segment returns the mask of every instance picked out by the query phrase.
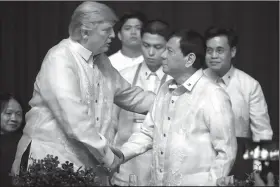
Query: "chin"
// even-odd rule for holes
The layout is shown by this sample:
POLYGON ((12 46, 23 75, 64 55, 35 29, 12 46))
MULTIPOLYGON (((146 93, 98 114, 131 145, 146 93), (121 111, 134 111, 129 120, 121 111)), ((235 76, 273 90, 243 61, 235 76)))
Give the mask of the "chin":
POLYGON ((213 70, 215 71, 219 71, 221 68, 222 67, 218 66, 213 65, 215 66, 209 65, 208 67, 213 70))
POLYGON ((100 50, 99 50, 97 54, 99 54, 107 52, 109 48, 108 47, 104 47, 100 50))
POLYGON ((168 74, 168 69, 163 66, 162 67, 162 71, 167 74, 168 74))

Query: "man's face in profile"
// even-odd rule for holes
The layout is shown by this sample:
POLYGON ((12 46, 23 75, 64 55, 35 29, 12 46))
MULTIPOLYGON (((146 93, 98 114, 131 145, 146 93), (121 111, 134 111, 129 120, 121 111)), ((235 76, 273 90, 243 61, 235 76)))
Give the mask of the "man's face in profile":
POLYGON ((106 21, 102 21, 104 22, 97 23, 97 24, 89 33, 87 44, 86 44, 90 51, 91 50, 95 55, 98 54, 103 53, 108 51, 110 44, 115 36, 114 29, 113 31, 114 22, 106 21))

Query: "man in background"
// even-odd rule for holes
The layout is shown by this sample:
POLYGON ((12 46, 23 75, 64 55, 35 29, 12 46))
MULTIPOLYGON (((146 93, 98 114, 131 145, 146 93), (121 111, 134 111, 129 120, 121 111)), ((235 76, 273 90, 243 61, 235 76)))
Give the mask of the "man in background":
MULTIPOLYGON (((144 58, 143 62, 121 70, 120 73, 132 86, 138 86, 144 89, 157 93, 161 85, 172 78, 162 71, 162 62, 163 58, 161 56, 165 50, 168 37, 170 33, 168 24, 160 20, 151 20, 143 27, 141 32, 142 44, 142 53, 144 58)), ((122 165, 120 167, 119 173, 115 173, 111 183, 120 186, 129 186, 129 175, 132 174, 136 175, 138 179, 137 185, 141 185, 147 186, 151 178, 151 172, 152 152, 150 150, 139 156, 134 158, 122 165)), ((139 132, 145 117, 145 115, 129 112, 116 106, 115 108, 116 114, 115 127, 115 131, 112 136, 114 137, 113 146, 120 148, 129 138, 134 132, 139 132)))
POLYGON ((134 11, 130 12, 128 12, 123 15, 118 23, 116 24, 117 28, 117 35, 122 45, 121 49, 114 54, 112 54, 109 58, 114 68, 118 70, 119 71, 126 68, 142 62, 143 58, 141 48, 141 37, 140 35, 141 29, 146 21, 146 17, 142 13, 134 11))
POLYGON ((233 29, 210 27, 205 33, 206 52, 205 57, 206 64, 208 68, 203 71, 205 75, 217 83, 226 91, 230 98, 234 115, 234 123, 236 135, 238 142, 238 150, 236 162, 231 173, 238 178, 247 178, 246 173, 250 173, 254 167, 250 163, 243 160, 243 149, 246 139, 251 139, 254 141, 267 140, 271 140, 273 134, 270 123, 267 106, 263 92, 259 82, 244 72, 234 67, 232 61, 235 56, 237 51, 238 37, 233 29))

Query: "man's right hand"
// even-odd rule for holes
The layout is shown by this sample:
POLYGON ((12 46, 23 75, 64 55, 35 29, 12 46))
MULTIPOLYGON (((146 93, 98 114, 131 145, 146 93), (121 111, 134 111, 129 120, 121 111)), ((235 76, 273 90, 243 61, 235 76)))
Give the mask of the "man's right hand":
POLYGON ((120 165, 124 163, 124 156, 122 152, 118 149, 116 148, 110 147, 112 151, 114 154, 114 159, 112 164, 109 168, 109 173, 110 171, 109 178, 109 182, 112 187, 113 185, 111 184, 111 180, 115 172, 119 172, 120 165))
POLYGON ((120 166, 124 161, 124 156, 122 152, 118 149, 116 148, 110 147, 112 151, 114 154, 114 160, 112 164, 109 169, 110 169, 110 173, 113 174, 116 172, 119 172, 119 168, 120 166))

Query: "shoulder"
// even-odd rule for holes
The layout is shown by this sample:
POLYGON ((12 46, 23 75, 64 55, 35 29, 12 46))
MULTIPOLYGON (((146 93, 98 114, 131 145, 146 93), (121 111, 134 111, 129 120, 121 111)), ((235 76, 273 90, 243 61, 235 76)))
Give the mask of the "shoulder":
POLYGON ((44 61, 47 60, 49 60, 51 64, 51 62, 61 63, 65 63, 69 61, 69 58, 70 60, 72 56, 68 41, 69 40, 65 39, 61 41, 61 42, 54 46, 50 49, 49 50, 46 55, 44 61))
POLYGON ((108 57, 112 64, 112 61, 114 61, 120 57, 120 50, 118 51, 117 52, 113 54, 108 57))
POLYGON ((59 43, 51 48, 47 53, 42 63, 41 70, 41 71, 48 72, 58 72, 62 70, 68 69, 72 69, 73 71, 77 69, 77 64, 75 59, 70 48, 70 45, 68 40, 66 38, 59 43))
POLYGON ((222 88, 212 80, 206 76, 204 75, 203 75, 200 80, 200 85, 204 90, 206 97, 210 97, 209 99, 213 101, 213 100, 230 99, 228 95, 224 89, 222 88))
POLYGON ((239 69, 235 68, 235 73, 234 71, 235 76, 236 76, 240 79, 242 79, 246 81, 253 82, 258 82, 258 81, 248 74, 243 71, 239 69))
POLYGON ((128 67, 120 71, 120 74, 127 80, 132 79, 130 78, 134 76, 131 75, 135 75, 136 72, 139 65, 140 64, 135 64, 135 65, 128 67))
POLYGON ((235 69, 234 73, 233 78, 237 79, 238 83, 244 91, 245 90, 254 90, 255 88, 260 86, 259 82, 251 76, 243 71, 236 68, 235 69))

